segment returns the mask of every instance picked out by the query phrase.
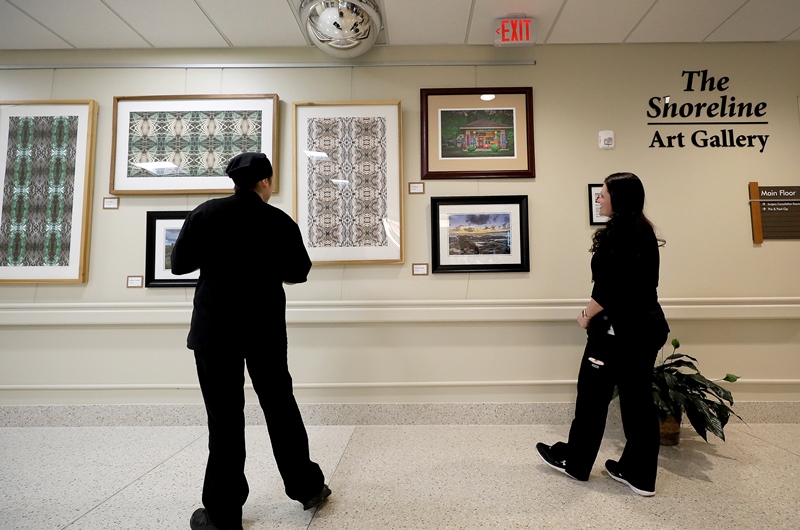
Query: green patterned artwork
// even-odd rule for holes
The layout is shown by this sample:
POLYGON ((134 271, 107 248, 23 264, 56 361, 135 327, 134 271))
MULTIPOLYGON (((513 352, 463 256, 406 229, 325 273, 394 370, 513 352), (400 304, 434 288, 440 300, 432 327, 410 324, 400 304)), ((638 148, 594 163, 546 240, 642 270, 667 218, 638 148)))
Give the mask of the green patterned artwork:
POLYGON ((192 110, 188 111, 136 111, 129 114, 128 163, 127 178, 152 177, 153 173, 137 165, 141 163, 168 162, 174 164, 175 170, 162 173, 171 177, 224 177, 226 164, 234 156, 242 152, 257 152, 261 150, 262 140, 262 114, 260 110, 224 110, 220 111, 192 110))
POLYGON ((88 279, 89 242, 91 222, 91 201, 93 188, 94 150, 98 109, 98 103, 92 100, 0 101, 0 283, 80 282, 85 283, 88 279))
MULTIPOLYGON (((243 152, 261 152, 271 159, 276 178, 279 173, 276 161, 279 97, 274 94, 248 95, 208 95, 151 96, 118 96, 114 98, 114 130, 110 192, 115 195, 172 194, 227 194, 232 192, 233 184, 224 171, 231 158, 243 152)), ((273 193, 277 193, 279 180, 273 180, 273 193)))
POLYGON ((50 267, 69 266, 70 255, 78 132, 79 116, 11 116, 8 123, 7 156, 4 175, 2 216, 0 220, 0 266, 29 267, 46 266, 50 267))

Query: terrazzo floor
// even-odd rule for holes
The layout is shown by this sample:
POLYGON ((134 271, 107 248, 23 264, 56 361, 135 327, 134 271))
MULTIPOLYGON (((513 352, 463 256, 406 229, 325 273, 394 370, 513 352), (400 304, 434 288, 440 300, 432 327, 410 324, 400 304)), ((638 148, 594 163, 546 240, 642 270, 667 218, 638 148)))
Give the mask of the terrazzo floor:
MULTIPOLYGON (((309 513, 284 496, 264 427, 247 427, 248 450, 247 471, 251 492, 244 509, 244 530, 307 529, 512 529, 516 528, 671 529, 800 529, 800 424, 731 424, 726 428, 727 442, 714 439, 709 444, 685 429, 680 446, 661 448, 656 497, 641 498, 607 476, 601 463, 618 455, 623 443, 620 429, 610 425, 590 481, 576 482, 544 465, 533 450, 536 441, 552 442, 565 438, 569 425, 464 425, 308 426, 312 457, 319 462, 334 493, 327 504, 309 513)), ((0 427, 0 529, 68 530, 189 529, 188 517, 200 504, 207 440, 205 427, 0 427)))

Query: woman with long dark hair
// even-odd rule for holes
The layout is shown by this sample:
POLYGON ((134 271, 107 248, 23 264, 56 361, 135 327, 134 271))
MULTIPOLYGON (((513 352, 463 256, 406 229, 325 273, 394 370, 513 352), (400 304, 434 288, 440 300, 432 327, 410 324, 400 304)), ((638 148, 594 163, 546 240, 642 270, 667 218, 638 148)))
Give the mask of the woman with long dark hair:
POLYGON ((637 495, 654 496, 659 448, 659 424, 651 391, 653 368, 658 351, 666 341, 669 329, 657 296, 660 263, 659 248, 665 242, 656 236, 653 226, 644 213, 645 190, 638 177, 631 173, 615 173, 606 178, 601 193, 597 198, 601 214, 609 217, 607 224, 594 233, 591 249, 593 256, 591 262, 593 289, 589 302, 578 317, 578 322, 587 332, 587 342, 579 371, 575 412, 567 442, 558 442, 551 446, 538 442, 537 451, 545 463, 575 479, 584 481, 588 479, 602 441, 609 406, 615 386, 619 389, 621 414, 626 443, 620 460, 607 460, 605 467, 610 477, 629 486, 637 495))

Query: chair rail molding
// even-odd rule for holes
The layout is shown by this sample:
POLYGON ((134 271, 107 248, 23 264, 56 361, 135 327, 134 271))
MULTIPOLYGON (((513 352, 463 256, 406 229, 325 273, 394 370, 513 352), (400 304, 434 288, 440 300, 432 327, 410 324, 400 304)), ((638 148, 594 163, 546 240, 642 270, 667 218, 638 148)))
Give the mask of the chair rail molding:
MULTIPOLYGON (((583 299, 532 299, 508 300, 388 300, 324 301, 291 301, 287 303, 287 320, 289 324, 341 323, 481 322, 513 321, 571 321, 585 304, 583 299)), ((77 325, 108 326, 143 325, 189 325, 192 304, 187 302, 135 303, 89 303, 42 303, 0 304, 0 327, 77 325)), ((800 319, 800 298, 788 297, 756 297, 750 298, 686 298, 662 299, 661 303, 668 318, 674 320, 776 319, 800 319)))

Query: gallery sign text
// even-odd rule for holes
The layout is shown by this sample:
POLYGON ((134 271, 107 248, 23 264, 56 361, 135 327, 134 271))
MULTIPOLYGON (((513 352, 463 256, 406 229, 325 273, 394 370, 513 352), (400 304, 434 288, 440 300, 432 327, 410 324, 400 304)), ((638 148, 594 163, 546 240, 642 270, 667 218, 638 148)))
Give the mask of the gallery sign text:
POLYGON ((718 77, 710 76, 708 70, 686 70, 681 73, 685 81, 684 93, 700 92, 717 97, 711 101, 681 102, 672 102, 670 97, 655 96, 650 98, 647 118, 664 121, 649 121, 648 125, 660 126, 653 135, 649 148, 683 148, 689 145, 699 148, 757 148, 759 153, 763 153, 770 135, 752 131, 750 125, 766 125, 767 102, 737 101, 736 97, 725 93, 729 88, 730 79, 726 76, 718 77), (696 129, 688 133, 682 131, 671 134, 661 126, 677 126, 691 125, 696 129))

